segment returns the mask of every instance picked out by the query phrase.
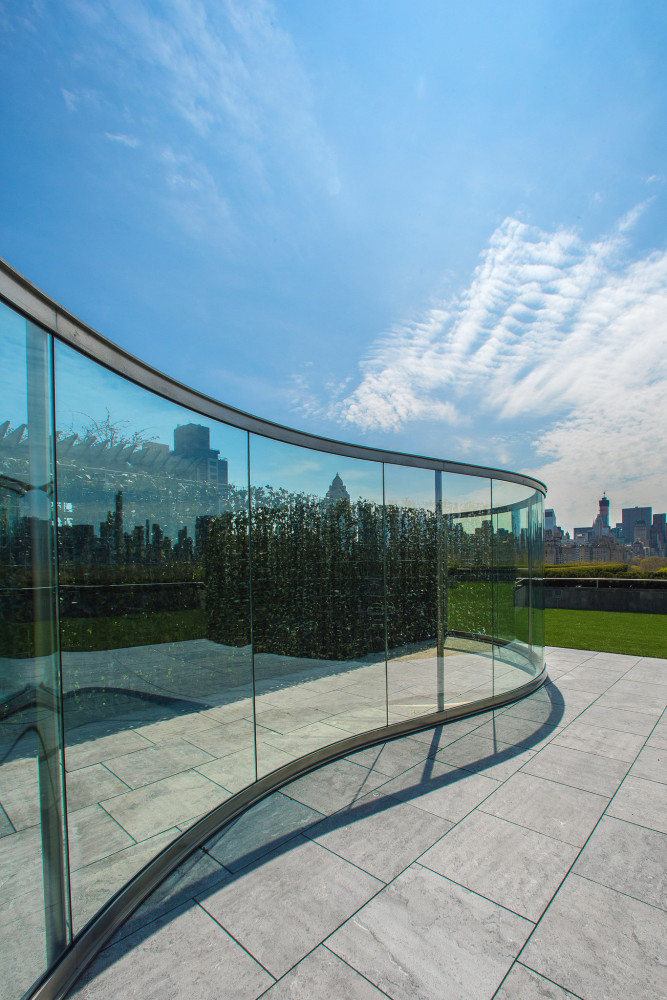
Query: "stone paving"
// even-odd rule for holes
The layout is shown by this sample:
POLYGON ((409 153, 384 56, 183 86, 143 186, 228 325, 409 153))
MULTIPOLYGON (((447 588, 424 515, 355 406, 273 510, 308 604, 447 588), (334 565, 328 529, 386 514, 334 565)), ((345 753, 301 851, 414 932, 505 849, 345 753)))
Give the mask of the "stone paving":
POLYGON ((667 996, 667 660, 548 648, 549 684, 511 706, 358 752, 295 781, 258 804, 192 855, 132 916, 69 994, 72 1000, 179 998, 190 1000, 334 998, 548 1000, 658 1000, 667 996))
MULTIPOLYGON (((238 683, 253 675, 250 651, 199 640, 83 653, 64 653, 65 750, 71 909, 75 933, 117 890, 193 821, 257 778, 301 756, 355 733, 437 710, 436 650, 399 651, 389 662, 367 659, 343 662, 299 659, 269 654, 255 656, 255 699, 252 683, 238 683)), ((0 929, 6 929, 0 954, 0 973, 10 996, 21 996, 46 966, 37 745, 29 711, 14 713, 0 728, 0 929)), ((445 704, 462 704, 526 681, 527 664, 519 644, 501 647, 459 638, 449 638, 444 675, 445 704)), ((31 680, 36 685, 44 669, 38 660, 13 661, 0 659, 0 686, 5 692, 31 680)))

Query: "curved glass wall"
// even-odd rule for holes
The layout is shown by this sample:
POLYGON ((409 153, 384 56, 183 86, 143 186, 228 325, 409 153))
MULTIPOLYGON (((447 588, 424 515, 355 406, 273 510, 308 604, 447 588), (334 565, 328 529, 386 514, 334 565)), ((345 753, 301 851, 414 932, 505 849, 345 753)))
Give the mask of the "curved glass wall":
POLYGON ((91 359, 5 305, 0 305, 0 730, 0 968, 7 998, 23 997, 121 888, 199 818, 267 774, 353 737, 470 707, 519 690, 543 671, 543 616, 536 584, 543 564, 542 491, 533 484, 444 470, 442 461, 354 457, 350 446, 308 447, 212 418, 153 392, 91 359))

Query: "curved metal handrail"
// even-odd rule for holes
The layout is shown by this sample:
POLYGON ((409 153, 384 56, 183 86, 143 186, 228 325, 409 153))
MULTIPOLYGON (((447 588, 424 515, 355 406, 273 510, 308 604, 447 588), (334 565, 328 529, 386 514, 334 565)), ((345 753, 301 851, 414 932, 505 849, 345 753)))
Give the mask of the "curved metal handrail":
POLYGON ((106 338, 58 304, 0 257, 0 299, 29 319, 88 357, 146 389, 173 402, 217 420, 256 434, 314 450, 360 459, 513 482, 526 486, 546 495, 547 486, 533 477, 505 470, 369 447, 331 439, 295 429, 258 417, 222 403, 181 383, 144 362, 106 338))
MULTIPOLYGON (((331 439, 290 428, 230 407, 165 375, 102 336, 42 292, 6 262, 0 259, 0 300, 34 324, 102 366, 131 381, 147 391, 213 419, 255 434, 317 451, 370 461, 512 482, 534 491, 532 495, 510 504, 480 511, 458 512, 457 517, 507 512, 529 506, 540 496, 546 495, 546 484, 530 476, 505 470, 379 449, 331 439)), ((30 994, 32 1000, 56 1000, 65 996, 72 984, 116 930, 171 871, 207 839, 255 803, 296 778, 350 752, 514 701, 532 692, 547 679, 544 666, 540 673, 511 691, 490 695, 480 700, 356 734, 308 754, 259 779, 217 807, 183 833, 108 900, 99 912, 79 931, 58 962, 46 972, 30 994)), ((480 634, 478 640, 502 645, 504 640, 480 634)), ((539 664, 528 651, 525 661, 534 668, 539 664)))

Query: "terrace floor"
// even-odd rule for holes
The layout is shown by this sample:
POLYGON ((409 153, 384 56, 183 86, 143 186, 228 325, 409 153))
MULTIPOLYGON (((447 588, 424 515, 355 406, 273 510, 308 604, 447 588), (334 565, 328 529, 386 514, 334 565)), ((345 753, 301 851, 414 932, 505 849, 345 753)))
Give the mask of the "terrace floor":
POLYGON ((254 807, 199 850, 148 899, 103 951, 70 994, 71 1000, 114 998, 213 1000, 288 1000, 325 998, 424 1000, 432 998, 633 1000, 667 998, 667 660, 564 649, 547 649, 549 684, 511 706, 361 751, 299 779, 254 807))

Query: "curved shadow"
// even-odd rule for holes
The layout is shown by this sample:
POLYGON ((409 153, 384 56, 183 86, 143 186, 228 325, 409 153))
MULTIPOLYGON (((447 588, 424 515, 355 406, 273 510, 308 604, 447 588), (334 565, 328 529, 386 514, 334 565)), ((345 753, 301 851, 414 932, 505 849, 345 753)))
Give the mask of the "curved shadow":
MULTIPOLYGON (((358 787, 351 783, 349 803, 330 815, 319 813, 289 791, 304 778, 298 778, 254 805, 216 834, 171 874, 118 931, 98 960, 96 971, 106 955, 105 967, 111 967, 116 959, 149 938, 159 927, 179 917, 184 910, 253 871, 299 847, 304 841, 387 812, 399 804, 417 801, 424 795, 455 784, 463 779, 521 755, 551 736, 563 718, 564 700, 555 685, 548 681, 534 694, 505 708, 482 714, 479 724, 452 740, 448 739, 448 730, 458 722, 446 723, 433 728, 430 743, 425 743, 426 758, 396 775, 382 775, 385 779, 379 786, 365 787, 372 768, 367 768, 358 787), (449 766, 437 756, 492 723, 494 727, 503 717, 511 719, 524 732, 515 744, 471 760, 466 766, 449 766), (415 777, 400 788, 382 790, 410 771, 415 777), (538 717, 531 719, 518 715, 506 716, 509 710, 521 711, 538 717), (280 830, 279 835, 263 837, 263 830, 280 830), (449 768, 446 772, 437 773, 442 764, 449 768), (213 869, 214 861, 221 867, 213 869)), ((342 763, 334 761, 307 775, 307 779, 318 777, 326 781, 327 773, 342 763)), ((377 745, 378 758, 384 747, 397 741, 393 740, 377 745)), ((494 747, 500 742, 491 736, 494 747)))

